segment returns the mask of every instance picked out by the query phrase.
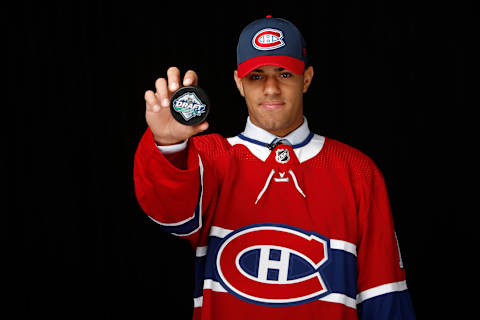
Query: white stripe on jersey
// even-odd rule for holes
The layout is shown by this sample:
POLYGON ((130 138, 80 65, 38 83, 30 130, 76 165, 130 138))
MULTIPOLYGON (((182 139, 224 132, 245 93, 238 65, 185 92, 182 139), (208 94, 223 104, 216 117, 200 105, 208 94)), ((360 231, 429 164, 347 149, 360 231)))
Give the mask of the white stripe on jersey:
MULTIPOLYGON (((349 297, 343 294, 337 293, 331 293, 319 299, 319 301, 338 303, 344 304, 346 306, 351 308, 356 309, 356 303, 355 299, 349 297)), ((223 293, 227 292, 219 282, 207 278, 204 282, 203 290, 211 290, 215 292, 223 292, 223 293)), ((203 304, 203 296, 194 298, 194 307, 201 307, 203 304)))
POLYGON ((397 292, 407 290, 407 286, 406 281, 401 281, 399 282, 389 283, 372 288, 368 289, 357 294, 357 304, 359 304, 368 299, 374 298, 374 297, 388 293, 397 292))

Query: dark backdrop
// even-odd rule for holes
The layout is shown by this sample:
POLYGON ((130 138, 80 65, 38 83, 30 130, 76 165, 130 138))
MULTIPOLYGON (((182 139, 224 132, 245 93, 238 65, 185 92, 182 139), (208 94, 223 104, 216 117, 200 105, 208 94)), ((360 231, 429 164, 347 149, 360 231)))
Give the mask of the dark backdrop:
POLYGON ((457 157, 461 111, 466 106, 465 87, 467 33, 471 26, 470 5, 461 4, 424 4, 418 1, 337 1, 293 2, 289 5, 272 2, 210 4, 200 0, 193 5, 183 1, 167 6, 164 2, 122 1, 18 1, 14 6, 2 11, 2 29, 6 30, 8 106, 2 106, 2 144, 8 152, 2 157, 3 191, 2 212, 3 266, 7 266, 2 287, 8 296, 2 301, 14 312, 11 319, 44 317, 50 319, 114 319, 125 316, 135 319, 167 318, 167 312, 173 310, 179 319, 189 319, 192 311, 192 255, 188 244, 165 233, 145 216, 137 204, 133 191, 132 170, 136 146, 145 128, 143 93, 172 65, 198 71, 200 85, 209 93, 213 108, 208 131, 230 136, 242 132, 247 114, 243 101, 233 84, 237 35, 247 23, 268 14, 292 20, 304 34, 315 73, 313 84, 305 97, 305 112, 313 131, 357 147, 373 159, 385 175, 411 294, 419 319, 447 319, 447 312, 461 313, 460 303, 465 282, 457 280, 466 265, 457 238, 468 239, 459 218, 464 212, 459 209, 453 193, 463 187, 454 181, 459 168, 454 161, 457 157))

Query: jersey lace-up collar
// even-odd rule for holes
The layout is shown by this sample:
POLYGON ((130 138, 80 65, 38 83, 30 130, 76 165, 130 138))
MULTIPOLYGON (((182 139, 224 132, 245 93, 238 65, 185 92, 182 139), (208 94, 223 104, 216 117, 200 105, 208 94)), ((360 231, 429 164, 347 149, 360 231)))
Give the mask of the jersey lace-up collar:
POLYGON ((255 205, 259 202, 273 183, 279 183, 284 182, 291 183, 297 192, 305 199, 307 194, 302 190, 302 183, 294 173, 294 169, 306 161, 314 157, 322 150, 325 140, 323 136, 317 135, 310 131, 307 120, 304 116, 304 121, 300 127, 284 137, 278 137, 263 129, 253 124, 248 117, 244 132, 233 137, 227 139, 232 146, 239 145, 244 145, 255 156, 267 165, 270 170, 266 176, 266 180, 255 201, 255 205), (288 149, 289 156, 295 158, 295 166, 291 161, 284 166, 282 158, 285 154, 277 154, 278 149, 288 149), (277 156, 280 158, 280 163, 274 161, 277 156), (286 146, 280 146, 282 144, 286 146))
POLYGON ((293 145, 292 147, 287 139, 276 139, 269 148, 272 152, 266 162, 268 166, 272 167, 263 187, 256 199, 255 205, 258 203, 269 187, 272 182, 272 177, 274 182, 290 182, 289 178, 291 178, 294 185, 299 194, 306 199, 306 195, 299 185, 297 178, 293 170, 299 163, 293 152, 293 145), (289 176, 284 176, 287 171, 289 176), (274 176, 278 173, 278 177, 274 176))
MULTIPOLYGON (((271 182, 272 178, 276 172, 276 170, 272 169, 267 179, 263 188, 258 195, 255 203, 256 205, 267 189, 271 182)), ((289 173, 292 178, 293 181, 296 189, 305 199, 307 197, 306 196, 302 189, 301 189, 299 185, 296 177, 292 169, 289 169, 288 173, 289 173)), ((288 178, 283 178, 282 182, 283 181, 288 182, 288 178)), ((277 181, 282 179, 275 179, 277 181)))

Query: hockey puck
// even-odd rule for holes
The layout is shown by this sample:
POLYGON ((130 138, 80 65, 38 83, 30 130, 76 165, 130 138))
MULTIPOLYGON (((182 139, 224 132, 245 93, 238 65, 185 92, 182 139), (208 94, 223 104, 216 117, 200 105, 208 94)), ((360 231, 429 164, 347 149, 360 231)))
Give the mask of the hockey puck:
POLYGON ((170 102, 170 110, 173 117, 179 122, 185 125, 195 125, 204 121, 208 116, 210 109, 210 102, 204 90, 196 86, 188 86, 178 89, 173 95, 170 102))

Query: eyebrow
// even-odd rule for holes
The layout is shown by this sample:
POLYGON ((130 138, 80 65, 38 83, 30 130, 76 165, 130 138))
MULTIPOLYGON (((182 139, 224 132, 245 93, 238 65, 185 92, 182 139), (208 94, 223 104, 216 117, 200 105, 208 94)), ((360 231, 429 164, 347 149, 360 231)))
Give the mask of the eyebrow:
MULTIPOLYGON (((286 69, 282 67, 278 67, 277 69, 276 67, 274 71, 278 72, 286 70, 286 69)), ((264 71, 260 69, 255 69, 253 70, 252 71, 252 72, 263 73, 264 73, 264 71)))

